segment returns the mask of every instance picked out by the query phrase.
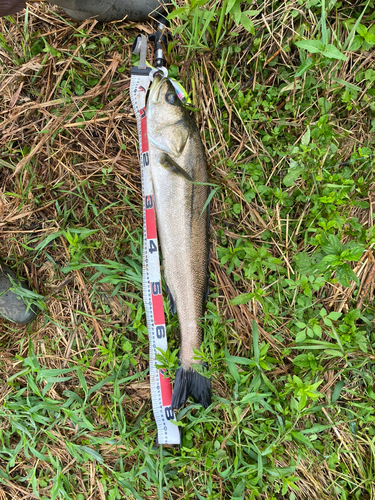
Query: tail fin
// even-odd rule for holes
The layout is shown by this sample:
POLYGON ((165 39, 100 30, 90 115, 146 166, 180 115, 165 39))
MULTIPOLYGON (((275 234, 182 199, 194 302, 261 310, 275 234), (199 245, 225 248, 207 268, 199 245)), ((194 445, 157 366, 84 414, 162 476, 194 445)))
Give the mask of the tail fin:
POLYGON ((175 379, 171 405, 173 409, 179 409, 184 405, 188 397, 192 396, 195 402, 206 408, 211 404, 211 383, 209 378, 205 377, 193 369, 186 370, 182 367, 177 370, 175 379))

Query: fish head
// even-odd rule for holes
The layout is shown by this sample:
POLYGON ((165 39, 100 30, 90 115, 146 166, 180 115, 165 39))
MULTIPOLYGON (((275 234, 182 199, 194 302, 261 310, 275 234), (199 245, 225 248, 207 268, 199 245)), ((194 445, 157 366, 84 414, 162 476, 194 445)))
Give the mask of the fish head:
POLYGON ((147 105, 148 138, 151 143, 161 150, 178 158, 182 153, 190 134, 190 125, 191 119, 187 111, 179 98, 173 85, 169 79, 158 74, 154 78, 150 90, 147 105))

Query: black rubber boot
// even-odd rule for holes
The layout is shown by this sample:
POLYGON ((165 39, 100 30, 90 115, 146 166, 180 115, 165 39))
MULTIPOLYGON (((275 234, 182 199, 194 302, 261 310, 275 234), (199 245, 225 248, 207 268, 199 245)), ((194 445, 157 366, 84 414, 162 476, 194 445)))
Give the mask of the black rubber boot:
POLYGON ((6 319, 15 323, 24 324, 28 323, 36 317, 36 312, 32 305, 28 311, 24 301, 16 294, 10 290, 12 286, 11 280, 9 279, 8 274, 12 279, 13 281, 20 284, 24 289, 30 289, 25 282, 18 280, 15 273, 7 266, 0 261, 0 315, 6 319))
POLYGON ((165 12, 161 6, 159 0, 47 0, 51 3, 62 7, 69 16, 77 20, 84 20, 93 17, 99 21, 107 21, 120 20, 124 18, 131 21, 138 21, 147 20, 149 15, 152 13, 154 18, 157 12, 165 12))
MULTIPOLYGON (((127 16, 127 20, 136 21, 147 20, 151 13, 154 18, 157 13, 166 13, 158 0, 47 0, 51 3, 62 7, 69 16, 77 20, 83 20, 94 17, 99 21, 105 21, 120 20, 127 16)), ((16 13, 20 11, 26 7, 26 0, 0 0, 0 17, 16 13)))

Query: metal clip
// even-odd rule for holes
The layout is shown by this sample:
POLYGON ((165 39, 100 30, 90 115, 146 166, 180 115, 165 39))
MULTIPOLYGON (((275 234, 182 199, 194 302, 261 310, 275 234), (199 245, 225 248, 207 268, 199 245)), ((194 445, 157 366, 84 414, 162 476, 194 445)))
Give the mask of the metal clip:
POLYGON ((164 52, 167 46, 167 36, 165 35, 166 25, 159 21, 156 32, 149 35, 149 41, 154 42, 155 46, 155 58, 154 65, 156 68, 165 67, 166 65, 166 61, 165 57, 164 52))
POLYGON ((164 67, 160 67, 154 68, 152 69, 149 75, 151 82, 153 81, 155 75, 159 73, 163 73, 163 75, 166 79, 168 76, 168 70, 163 66, 164 67))

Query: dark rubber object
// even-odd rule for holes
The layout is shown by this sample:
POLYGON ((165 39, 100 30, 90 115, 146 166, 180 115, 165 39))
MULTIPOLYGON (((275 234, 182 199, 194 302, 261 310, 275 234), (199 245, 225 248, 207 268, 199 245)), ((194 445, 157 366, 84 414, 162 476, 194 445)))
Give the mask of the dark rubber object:
POLYGON ((0 17, 1 17, 9 15, 14 14, 24 9, 26 5, 25 0, 0 0, 0 17))
MULTIPOLYGON (((31 307, 26 313, 26 305, 20 297, 10 290, 12 284, 8 276, 9 274, 15 282, 19 282, 15 274, 11 269, 1 262, 0 263, 0 315, 6 319, 15 323, 24 324, 28 323, 36 317, 36 313, 31 307)), ((23 288, 30 289, 24 282, 20 282, 23 288)))
POLYGON ((158 0, 49 0, 50 2, 63 8, 68 15, 74 19, 79 20, 84 20, 93 17, 99 21, 106 21, 120 20, 126 17, 129 21, 138 21, 147 20, 151 12, 154 18, 157 8, 159 13, 163 11, 158 0))
POLYGON ((211 405, 211 386, 210 379, 202 375, 192 368, 193 369, 186 370, 182 368, 177 368, 172 395, 172 404, 171 402, 172 409, 180 409, 186 402, 189 396, 193 397, 195 402, 206 408, 211 405))
MULTIPOLYGON (((161 14, 166 11, 160 5, 159 0, 49 0, 49 2, 62 7, 69 16, 77 20, 83 20, 94 17, 99 21, 107 21, 120 20, 126 17, 131 21, 138 21, 147 20, 150 13, 154 18, 157 14, 161 14)), ((25 0, 0 0, 0 17, 16 13, 25 8, 25 0)))

